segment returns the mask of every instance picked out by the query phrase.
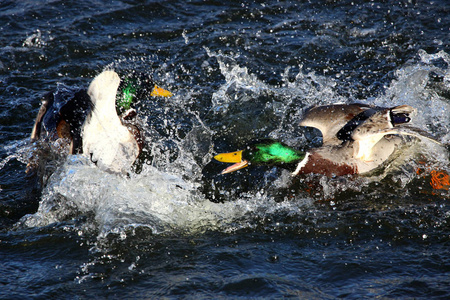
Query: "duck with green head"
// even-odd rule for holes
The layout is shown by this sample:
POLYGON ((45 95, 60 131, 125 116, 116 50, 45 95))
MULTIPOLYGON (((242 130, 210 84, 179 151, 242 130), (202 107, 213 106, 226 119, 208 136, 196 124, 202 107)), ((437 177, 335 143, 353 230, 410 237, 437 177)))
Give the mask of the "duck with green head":
POLYGON ((116 106, 118 114, 122 114, 126 111, 132 108, 133 104, 140 99, 150 96, 155 97, 171 97, 172 93, 169 91, 162 88, 155 84, 152 78, 143 74, 132 73, 123 77, 125 78, 120 82, 117 94, 116 101, 116 106))
POLYGON ((293 176, 311 173, 320 174, 328 176, 339 176, 353 174, 362 174, 367 173, 381 166, 394 152, 400 145, 407 142, 400 136, 407 135, 427 139, 439 143, 427 133, 420 129, 408 126, 415 109, 407 105, 403 105, 390 108, 371 106, 360 104, 336 105, 317 106, 307 109, 299 125, 318 128, 322 132, 323 145, 317 148, 313 148, 306 151, 297 150, 282 143, 271 140, 254 143, 243 150, 235 152, 218 154, 214 158, 220 162, 231 163, 235 164, 223 170, 222 174, 230 173, 251 165, 275 165, 291 169, 293 176))
POLYGON ((138 100, 148 96, 157 97, 171 97, 170 92, 155 85, 150 77, 131 75, 126 77, 122 83, 117 73, 111 70, 106 70, 95 77, 87 90, 76 88, 60 87, 54 92, 48 93, 44 96, 32 130, 31 141, 42 140, 48 142, 59 140, 67 141, 70 154, 82 153, 88 156, 102 168, 115 172, 122 172, 131 165, 137 157, 142 149, 144 140, 140 129, 136 122, 136 112, 132 105, 138 100))
POLYGON ((215 156, 215 159, 222 162, 235 163, 235 164, 223 170, 222 174, 230 173, 246 167, 250 165, 259 166, 257 165, 278 166, 283 166, 287 168, 291 168, 305 157, 305 153, 302 151, 294 149, 281 142, 267 139, 265 140, 253 142, 244 149, 239 151, 219 154, 215 156))

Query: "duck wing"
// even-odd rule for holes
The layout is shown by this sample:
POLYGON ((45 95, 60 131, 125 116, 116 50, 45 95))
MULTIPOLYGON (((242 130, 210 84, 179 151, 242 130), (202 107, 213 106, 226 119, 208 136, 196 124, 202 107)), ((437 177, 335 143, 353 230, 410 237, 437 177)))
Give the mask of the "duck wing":
POLYGON ((387 108, 381 109, 365 120, 357 125, 350 134, 351 138, 354 142, 354 157, 366 161, 370 161, 373 155, 372 150, 375 145, 386 135, 408 135, 423 139, 425 138, 439 144, 440 143, 429 134, 422 130, 411 126, 405 125, 411 121, 411 114, 415 113, 416 109, 408 105, 402 105, 391 108, 387 108))
MULTIPOLYGON (((322 133, 324 145, 340 145, 345 139, 344 135, 338 136, 339 131, 353 121, 358 126, 360 122, 365 120, 369 117, 377 112, 377 110, 370 106, 362 104, 351 104, 347 105, 343 104, 338 104, 334 105, 316 106, 306 110, 300 123, 301 126, 313 127, 319 129, 322 133)), ((353 131, 354 127, 352 130, 349 125, 345 131, 353 131)))
POLYGON ((34 127, 33 125, 31 136, 31 140, 34 141, 38 140, 41 136, 42 125, 44 118, 45 115, 49 109, 53 104, 54 98, 53 99, 53 94, 51 92, 44 95, 41 101, 41 105, 35 120, 34 127))

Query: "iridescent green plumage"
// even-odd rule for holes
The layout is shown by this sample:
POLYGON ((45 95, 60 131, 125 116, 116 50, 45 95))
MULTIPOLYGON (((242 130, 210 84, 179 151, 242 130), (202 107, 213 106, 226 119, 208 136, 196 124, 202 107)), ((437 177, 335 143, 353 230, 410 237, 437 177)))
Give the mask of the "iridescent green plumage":
POLYGON ((248 159, 250 163, 255 164, 262 164, 266 165, 269 164, 274 165, 294 163, 304 159, 305 153, 301 151, 291 148, 280 142, 272 141, 270 142, 259 143, 254 145, 248 149, 244 150, 243 155, 244 158, 248 159))
POLYGON ((125 78, 125 87, 122 91, 118 96, 118 98, 116 102, 117 107, 120 111, 124 111, 129 109, 130 108, 136 94, 136 82, 127 78, 126 80, 125 78))

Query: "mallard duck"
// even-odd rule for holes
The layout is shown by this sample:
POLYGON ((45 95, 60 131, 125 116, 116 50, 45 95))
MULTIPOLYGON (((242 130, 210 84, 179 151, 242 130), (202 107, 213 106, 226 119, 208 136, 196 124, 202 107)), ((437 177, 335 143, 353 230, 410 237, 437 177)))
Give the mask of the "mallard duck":
POLYGON ((300 123, 301 126, 315 127, 321 131, 323 142, 322 146, 305 151, 294 149, 280 142, 269 140, 254 143, 248 146, 243 150, 235 152, 218 154, 214 158, 221 162, 236 163, 222 171, 222 174, 230 173, 250 165, 280 165, 292 170, 292 176, 310 173, 320 174, 328 176, 339 176, 351 174, 362 174, 367 173, 375 169, 385 162, 404 140, 399 136, 408 135, 428 139, 438 143, 427 133, 422 130, 409 126, 412 115, 416 110, 408 105, 402 105, 389 108, 379 107, 360 104, 339 104, 313 107, 306 111, 300 123))
POLYGON ((122 172, 132 164, 142 149, 144 140, 140 129, 135 123, 136 111, 130 106, 136 98, 141 97, 143 92, 148 91, 147 87, 151 86, 150 96, 171 97, 170 92, 155 85, 151 79, 141 79, 130 75, 119 87, 120 79, 116 72, 107 70, 95 77, 87 90, 59 87, 56 92, 47 94, 43 97, 41 106, 36 118, 31 135, 31 140, 35 141, 41 139, 46 141, 65 140, 69 145, 69 154, 83 153, 91 158, 100 167, 115 172, 122 172), (118 89, 120 93, 116 96, 118 89))

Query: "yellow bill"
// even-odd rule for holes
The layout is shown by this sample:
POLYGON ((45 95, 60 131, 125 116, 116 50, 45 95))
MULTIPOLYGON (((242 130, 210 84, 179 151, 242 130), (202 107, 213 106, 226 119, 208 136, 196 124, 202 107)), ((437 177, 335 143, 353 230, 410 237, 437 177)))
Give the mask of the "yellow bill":
POLYGON ((242 151, 243 153, 242 149, 241 151, 232 152, 228 153, 222 153, 215 156, 213 158, 221 162, 230 163, 237 163, 242 161, 242 151))
POLYGON ((225 174, 233 172, 243 168, 247 167, 249 163, 247 160, 243 160, 242 157, 242 151, 243 153, 242 149, 241 151, 232 152, 228 153, 222 153, 215 156, 214 159, 215 159, 221 162, 230 163, 234 163, 233 165, 225 169, 221 172, 221 174, 225 174))
POLYGON ((167 97, 171 97, 173 94, 169 91, 155 85, 151 93, 151 96, 167 97))

